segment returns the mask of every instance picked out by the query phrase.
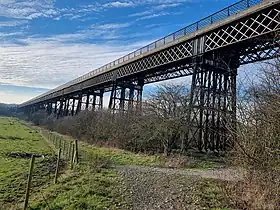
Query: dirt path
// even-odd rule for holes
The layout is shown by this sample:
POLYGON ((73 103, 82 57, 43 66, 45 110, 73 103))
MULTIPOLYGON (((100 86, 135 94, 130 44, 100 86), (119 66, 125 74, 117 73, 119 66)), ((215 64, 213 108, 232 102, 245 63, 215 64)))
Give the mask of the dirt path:
POLYGON ((203 171, 192 171, 173 169, 131 166, 125 166, 123 167, 118 167, 117 169, 123 179, 123 186, 122 193, 126 200, 131 204, 127 209, 140 210, 156 210, 161 209, 165 210, 174 209, 184 209, 193 210, 217 208, 221 208, 226 207, 226 203, 220 193, 215 181, 209 179, 232 181, 236 181, 242 178, 241 172, 233 169, 219 169, 203 171))

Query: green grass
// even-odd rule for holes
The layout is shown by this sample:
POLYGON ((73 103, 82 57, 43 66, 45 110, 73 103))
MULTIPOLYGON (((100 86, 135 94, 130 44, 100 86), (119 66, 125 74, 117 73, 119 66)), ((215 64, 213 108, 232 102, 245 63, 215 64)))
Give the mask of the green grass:
MULTIPOLYGON (((123 205, 118 190, 119 182, 119 178, 118 174, 109 169, 101 168, 96 168, 94 164, 89 165, 83 164, 75 167, 74 170, 64 170, 65 162, 62 160, 63 165, 61 173, 57 184, 53 184, 54 175, 56 160, 53 150, 53 146, 43 138, 39 132, 28 127, 18 120, 11 118, 0 118, 0 202, 0 209, 6 210, 11 209, 22 209, 24 199, 26 183, 30 159, 10 158, 6 155, 12 152, 25 152, 30 153, 43 154, 46 158, 36 158, 32 180, 32 184, 30 200, 30 209, 114 209, 123 205)), ((106 158, 108 156, 100 156, 106 158)))
MULTIPOLYGON (((138 154, 120 149, 116 148, 104 147, 98 147, 87 143, 82 141, 78 142, 80 154, 84 158, 83 154, 86 153, 90 155, 96 156, 101 158, 105 158, 110 160, 112 164, 117 165, 131 165, 154 166, 162 166, 165 160, 166 159, 159 155, 138 154)), ((36 129, 40 132, 42 132, 45 137, 49 138, 50 134, 52 139, 55 136, 64 140, 65 141, 73 141, 74 139, 72 137, 64 135, 54 132, 50 132, 47 130, 43 129, 39 127, 33 127, 36 129)), ((69 142, 66 144, 68 145, 70 143, 69 142)))
POLYGON ((112 162, 113 164, 118 165, 134 165, 153 166, 158 166, 162 164, 163 158, 160 156, 153 155, 137 154, 127 151, 115 148, 98 147, 87 144, 88 143, 80 143, 80 148, 90 153, 98 156, 101 157, 109 158, 112 162))
MULTIPOLYGON (((84 142, 79 142, 79 152, 81 156, 81 164, 75 166, 74 170, 65 170, 65 164, 64 163, 57 184, 53 184, 54 171, 55 171, 56 158, 53 151, 55 145, 51 145, 51 139, 47 140, 41 136, 41 130, 44 136, 49 136, 50 132, 39 128, 33 130, 20 121, 13 118, 0 118, 0 209, 22 209, 22 205, 24 197, 30 159, 12 158, 6 156, 12 152, 25 152, 30 153, 43 154, 46 158, 37 158, 35 164, 30 201, 30 209, 36 210, 43 209, 100 209, 125 209, 130 204, 126 204, 120 192, 122 181, 118 174, 110 169, 111 165, 133 165, 156 166, 164 166, 166 161, 162 156, 152 155, 138 154, 114 148, 108 148, 92 146, 84 142)), ((196 185, 194 195, 194 200, 198 200, 204 206, 210 209, 216 206, 215 202, 224 203, 223 199, 220 195, 219 189, 211 182, 206 181, 196 185)), ((211 167, 216 163, 202 158, 200 162, 194 165, 202 170, 211 167)), ((74 141, 71 137, 50 133, 53 135, 59 136, 66 141, 74 141)))
MULTIPOLYGON (((118 209, 126 204, 122 202, 122 198, 118 190, 119 182, 119 178, 118 174, 108 170, 97 171, 80 166, 79 168, 73 171, 69 171, 69 174, 59 179, 59 183, 48 188, 42 191, 38 198, 33 198, 30 209, 36 210, 43 209, 54 209, 58 210, 63 209, 71 210, 88 209, 88 210, 92 209, 96 210, 100 209, 118 209)), ((120 208, 124 210, 124 207, 120 208)))
MULTIPOLYGON (((36 131, 30 129, 17 120, 12 118, 5 118, 1 117, 0 120, 0 189, 0 209, 8 209, 13 206, 13 209, 17 209, 14 205, 17 205, 23 201, 30 159, 12 158, 8 157, 7 155, 12 152, 23 152, 41 154, 46 156, 54 154, 49 146, 36 131)), ((45 166, 41 164, 47 159, 43 160, 41 158, 36 160, 35 168, 34 169, 36 173, 34 180, 34 186, 41 185, 46 183, 46 175, 42 169, 45 166)))
MULTIPOLYGON (((174 158, 175 157, 169 157, 167 158, 162 155, 151 155, 140 153, 135 153, 116 148, 108 147, 99 147, 88 143, 83 141, 78 141, 80 153, 84 159, 84 157, 82 154, 85 152, 90 155, 98 157, 102 159, 109 159, 113 165, 133 165, 150 166, 165 167, 169 167, 169 163, 174 161, 174 158)), ((186 162, 185 170, 203 170, 203 171, 215 168, 223 167, 225 165, 223 160, 219 157, 203 154, 194 154, 188 156, 184 158, 186 162)), ((41 128, 40 127, 36 127, 37 130, 43 132, 44 136, 48 136, 50 135, 58 137, 66 141, 73 141, 74 139, 70 136, 62 135, 58 133, 49 131, 41 128)), ((180 158, 180 155, 176 155, 175 159, 180 158)), ((175 165, 171 163, 170 165, 175 165)))

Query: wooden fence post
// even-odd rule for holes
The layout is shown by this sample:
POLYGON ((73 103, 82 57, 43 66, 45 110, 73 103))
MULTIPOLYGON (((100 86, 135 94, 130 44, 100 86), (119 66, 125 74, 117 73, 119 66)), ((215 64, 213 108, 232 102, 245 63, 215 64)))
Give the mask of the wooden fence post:
POLYGON ((78 142, 76 138, 75 143, 75 155, 76 163, 78 164, 79 163, 78 152, 78 142))
POLYGON ((34 155, 32 155, 30 163, 29 172, 27 185, 26 190, 24 205, 24 210, 27 210, 28 206, 29 197, 31 185, 32 175, 33 170, 34 166, 35 159, 34 155))
POLYGON ((72 148, 70 160, 70 166, 72 170, 73 168, 74 159, 75 157, 74 158, 75 153, 74 155, 75 149, 73 144, 72 147, 72 148))
POLYGON ((59 165, 61 153, 61 148, 59 148, 58 152, 58 156, 57 161, 55 174, 54 183, 55 185, 57 183, 57 179, 59 171, 59 165))

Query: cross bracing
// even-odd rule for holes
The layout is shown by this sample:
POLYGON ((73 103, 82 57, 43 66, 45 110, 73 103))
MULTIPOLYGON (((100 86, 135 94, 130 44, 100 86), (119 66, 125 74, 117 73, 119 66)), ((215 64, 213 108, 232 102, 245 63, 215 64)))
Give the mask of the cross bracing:
POLYGON ((126 113, 130 110, 141 110, 141 106, 143 85, 164 80, 192 75, 192 81, 190 107, 188 117, 192 125, 188 130, 185 145, 189 142, 196 142, 195 146, 202 150, 222 150, 230 145, 228 127, 233 127, 236 115, 236 78, 239 66, 245 64, 272 59, 279 55, 280 0, 243 0, 237 3, 170 35, 98 69, 20 105, 21 108, 36 110, 40 107, 46 107, 49 114, 54 108, 57 116, 73 115, 84 109, 93 110, 102 109, 103 92, 111 91, 109 108, 115 113, 126 113))

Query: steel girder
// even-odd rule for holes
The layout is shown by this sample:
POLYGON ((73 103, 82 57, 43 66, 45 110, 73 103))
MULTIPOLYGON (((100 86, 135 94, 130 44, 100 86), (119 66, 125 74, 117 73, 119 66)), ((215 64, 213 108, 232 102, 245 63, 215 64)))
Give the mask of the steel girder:
POLYGON ((115 81, 115 83, 113 86, 111 93, 109 104, 109 109, 110 109, 112 113, 120 113, 137 112, 141 111, 142 105, 142 96, 144 81, 143 79, 140 79, 136 82, 127 82, 115 81))
POLYGON ((102 110, 103 106, 103 98, 104 90, 100 89, 102 90, 88 90, 84 98, 83 96, 82 103, 82 110, 88 110, 93 111, 102 110))
MULTIPOLYGON (((170 75, 170 78, 176 77, 188 75, 188 74, 180 69, 177 74, 174 71, 172 75, 168 72, 163 71, 162 69, 167 69, 169 65, 176 66, 176 63, 181 65, 182 63, 186 64, 191 61, 193 57, 202 55, 214 51, 218 51, 222 48, 234 49, 244 43, 243 49, 254 48, 254 45, 247 46, 246 44, 248 40, 262 39, 278 31, 280 22, 279 13, 279 3, 275 4, 253 13, 249 13, 247 15, 228 23, 217 27, 204 33, 197 33, 197 36, 190 36, 189 40, 177 41, 178 44, 174 44, 169 47, 144 56, 136 60, 118 67, 113 70, 94 77, 56 92, 35 101, 34 102, 51 100, 53 98, 57 98, 74 93, 78 90, 112 87, 115 80, 122 80, 128 78, 132 80, 137 77, 138 73, 142 75, 147 83, 164 80, 169 78, 166 74, 170 75), (151 79, 150 71, 158 72, 155 77, 151 79)), ((258 54, 247 54, 239 56, 250 56, 249 60, 255 57, 251 62, 267 59, 266 55, 258 54)), ((193 70, 188 73, 192 74, 193 70)))
POLYGON ((279 5, 276 5, 275 8, 271 8, 261 12, 262 13, 255 14, 250 17, 241 20, 235 23, 228 25, 210 33, 205 36, 205 52, 218 49, 219 48, 246 40, 251 39, 255 37, 259 37, 264 36, 268 33, 278 31, 280 22, 279 16, 280 12, 279 5))
POLYGON ((271 37, 267 37, 264 39, 257 39, 252 41, 254 42, 250 44, 245 48, 240 48, 240 55, 241 53, 240 59, 240 63, 241 65, 250 63, 254 63, 258 61, 270 60, 271 59, 278 57, 280 52, 279 50, 280 42, 279 38, 279 34, 275 34, 275 35, 271 37))
MULTIPOLYGON (((110 107, 114 113, 121 112, 126 112, 130 109, 137 108, 141 102, 143 84, 155 82, 189 75, 193 75, 189 118, 191 125, 188 131, 187 141, 184 146, 185 148, 189 142, 196 142, 196 146, 201 150, 225 150, 230 144, 229 127, 234 127, 236 112, 236 79, 237 69, 239 65, 275 58, 279 55, 279 37, 278 33, 280 25, 280 13, 279 3, 246 16, 216 28, 203 34, 201 33, 188 39, 161 50, 140 58, 115 69, 92 78, 75 85, 66 88, 40 100, 47 102, 53 98, 60 98, 60 104, 58 108, 58 116, 60 116, 66 105, 65 97, 78 93, 82 90, 101 90, 99 89, 111 90, 110 107), (143 82, 138 83, 139 78, 143 78, 143 82)), ((72 107, 72 114, 74 114, 74 105, 76 108, 76 113, 81 109, 82 97, 80 94, 76 105, 73 98, 72 107)))

